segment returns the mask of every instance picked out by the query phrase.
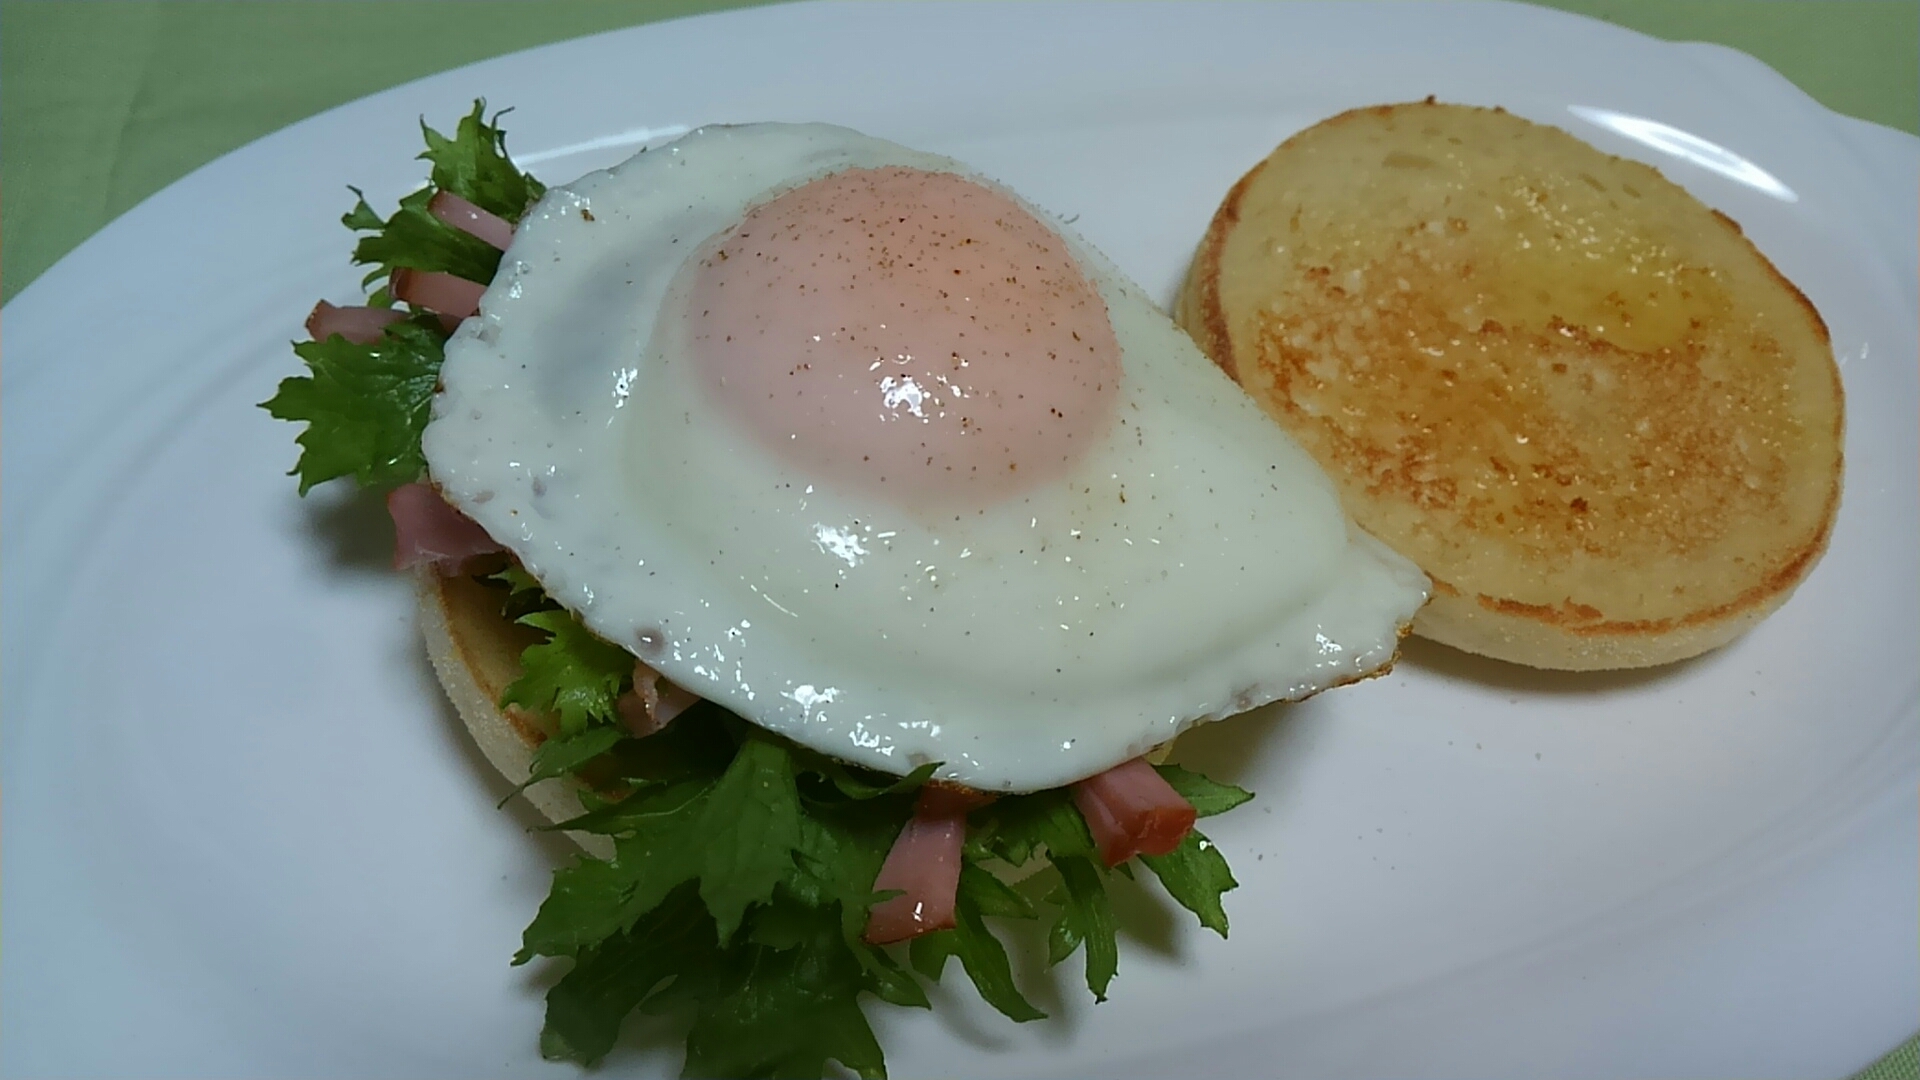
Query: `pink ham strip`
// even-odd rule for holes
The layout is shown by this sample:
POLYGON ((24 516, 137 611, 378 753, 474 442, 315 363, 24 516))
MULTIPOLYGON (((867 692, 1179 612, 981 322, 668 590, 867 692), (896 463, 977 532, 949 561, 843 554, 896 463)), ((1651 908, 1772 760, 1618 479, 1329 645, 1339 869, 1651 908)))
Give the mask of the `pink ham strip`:
POLYGON ((316 305, 305 324, 310 335, 317 341, 324 341, 336 334, 355 344, 368 345, 378 342, 382 338, 385 326, 402 318, 403 313, 389 309, 357 306, 339 307, 323 300, 316 305))
POLYGON ((870 944, 888 944, 955 926, 955 906, 966 825, 965 813, 939 817, 916 812, 892 846, 873 885, 875 891, 902 890, 901 894, 882 901, 871 909, 864 937, 870 944))
POLYGON ((698 696, 665 679, 661 674, 642 662, 636 661, 634 671, 634 687, 616 699, 616 706, 623 721, 635 737, 645 737, 663 728, 681 713, 700 700, 698 696))
POLYGON ((1172 788, 1144 758, 1134 759, 1073 785, 1073 797, 1107 866, 1116 866, 1137 854, 1164 855, 1176 849, 1192 828, 1197 816, 1193 807, 1172 788))
POLYGON ((900 890, 902 894, 882 901, 872 908, 864 937, 871 944, 889 944, 955 926, 955 906, 968 813, 995 801, 992 794, 934 780, 921 787, 912 818, 891 847, 873 886, 875 892, 900 890))
POLYGON ((395 567, 400 570, 429 564, 444 575, 458 573, 474 558, 504 550, 477 524, 454 509, 427 483, 411 483, 396 489, 388 495, 387 505, 396 527, 395 567))
POLYGON ((487 287, 446 273, 418 271, 403 267, 394 269, 390 277, 389 287, 392 296, 414 307, 428 310, 457 319, 468 317, 478 312, 478 302, 487 287))
POLYGON ((514 227, 503 219, 461 197, 443 190, 438 192, 429 200, 428 209, 435 217, 454 228, 473 236, 494 247, 504 250, 509 244, 514 233, 514 227))

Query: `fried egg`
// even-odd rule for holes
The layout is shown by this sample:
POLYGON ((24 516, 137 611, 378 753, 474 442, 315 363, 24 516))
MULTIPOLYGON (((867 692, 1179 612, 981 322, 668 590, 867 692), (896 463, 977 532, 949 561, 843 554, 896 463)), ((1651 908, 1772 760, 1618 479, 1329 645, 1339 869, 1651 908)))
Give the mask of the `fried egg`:
POLYGON ((451 339, 424 444, 432 479, 450 502, 480 523, 591 630, 750 721, 836 758, 896 774, 936 761, 939 776, 988 791, 1028 791, 1068 784, 1141 754, 1195 724, 1355 680, 1385 667, 1428 588, 1418 569, 1350 525, 1325 474, 1105 258, 1042 211, 959 163, 830 125, 711 126, 547 193, 524 218, 479 309, 451 339))

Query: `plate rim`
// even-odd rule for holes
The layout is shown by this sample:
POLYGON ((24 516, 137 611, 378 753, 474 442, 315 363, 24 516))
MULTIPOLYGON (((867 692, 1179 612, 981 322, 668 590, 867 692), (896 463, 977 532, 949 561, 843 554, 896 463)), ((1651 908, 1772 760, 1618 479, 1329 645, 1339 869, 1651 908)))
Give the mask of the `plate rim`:
MULTIPOLYGON (((587 40, 646 33, 662 26, 716 20, 753 18, 769 11, 804 8, 835 9, 854 6, 824 1, 819 3, 738 9, 622 28, 506 54, 427 76, 330 109, 221 155, 157 192, 77 246, 34 282, 27 286, 6 305, 5 311, 11 315, 24 308, 32 310, 27 301, 36 297, 55 276, 54 272, 91 248, 105 233, 117 229, 169 193, 204 182, 203 175, 215 167, 246 154, 270 140, 337 113, 361 107, 370 100, 408 90, 505 61, 527 62, 526 58, 549 52, 558 53, 587 40)), ((1607 28, 1662 48, 1685 49, 1703 48, 1729 53, 1751 63, 1819 109, 1828 123, 1834 118, 1881 133, 1892 133, 1906 152, 1920 154, 1920 138, 1829 110, 1769 67, 1743 53, 1713 44, 1667 41, 1573 13, 1499 1, 1467 5, 1478 8, 1518 9, 1556 21, 1563 20, 1607 28)), ((1399 7, 1403 5, 1391 3, 1378 6, 1399 7)))

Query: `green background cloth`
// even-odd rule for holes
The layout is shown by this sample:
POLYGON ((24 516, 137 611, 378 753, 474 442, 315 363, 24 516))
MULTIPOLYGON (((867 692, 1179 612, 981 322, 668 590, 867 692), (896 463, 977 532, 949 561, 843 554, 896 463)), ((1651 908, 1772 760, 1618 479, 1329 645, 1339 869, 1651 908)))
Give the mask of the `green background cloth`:
MULTIPOLYGON (((742 6, 752 0, 387 0, 378 3, 331 0, 175 0, 166 3, 5 0, 0 6, 0 299, 9 299, 73 247, 154 192, 221 154, 317 112, 422 76, 523 48, 644 22, 742 6)), ((1920 0, 1556 0, 1550 5, 1672 40, 1703 40, 1729 45, 1759 57, 1833 110, 1920 134, 1920 0)), ((1919 1035, 1861 1074, 1860 1080, 1920 1080, 1919 1035)))
MULTIPOLYGON (((0 299, 10 298, 77 244, 150 194, 221 154, 317 112, 406 81, 506 52, 637 23, 747 5, 751 0, 511 0, 344 2, 318 0, 176 0, 164 3, 3 0, 0 11, 0 187, 0 299)), ((1553 5, 1669 39, 1716 41, 1757 55, 1835 111, 1920 133, 1920 0, 1558 0, 1553 5)))

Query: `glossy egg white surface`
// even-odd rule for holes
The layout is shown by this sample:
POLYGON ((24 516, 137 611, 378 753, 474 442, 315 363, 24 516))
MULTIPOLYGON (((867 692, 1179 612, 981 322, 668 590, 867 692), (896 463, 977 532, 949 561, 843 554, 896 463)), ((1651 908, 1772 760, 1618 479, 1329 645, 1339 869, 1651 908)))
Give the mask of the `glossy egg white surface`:
MULTIPOLYGON (((941 776, 987 790, 1029 791, 1076 781, 1148 750, 1193 725, 1276 700, 1292 700, 1370 674, 1388 663, 1428 584, 1413 566, 1351 527, 1323 473, 1110 262, 1038 209, 1106 306, 1122 372, 1109 417, 1071 459, 1025 487, 919 495, 854 482, 782 449, 783 435, 722 406, 695 364, 697 321, 690 302, 701 261, 751 209, 807 182, 845 170, 896 167, 974 177, 962 164, 829 125, 710 127, 549 192, 525 218, 480 309, 451 339, 425 447, 433 479, 449 500, 509 546, 561 605, 674 680, 761 725, 835 757, 897 774, 936 760, 941 776)), ((876 423, 911 421, 934 402, 890 396, 876 423)))

